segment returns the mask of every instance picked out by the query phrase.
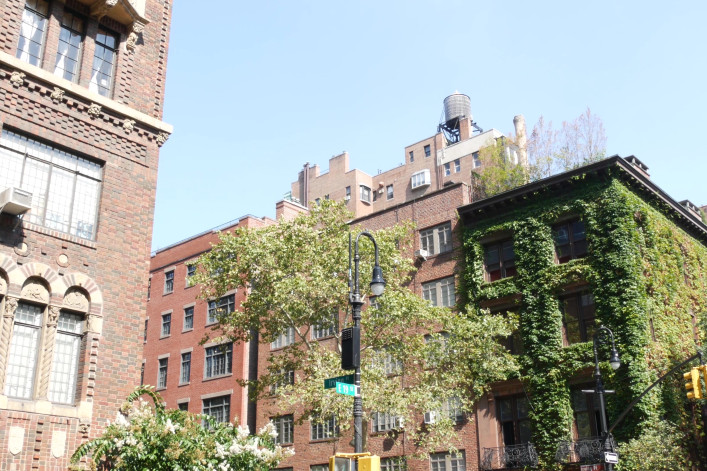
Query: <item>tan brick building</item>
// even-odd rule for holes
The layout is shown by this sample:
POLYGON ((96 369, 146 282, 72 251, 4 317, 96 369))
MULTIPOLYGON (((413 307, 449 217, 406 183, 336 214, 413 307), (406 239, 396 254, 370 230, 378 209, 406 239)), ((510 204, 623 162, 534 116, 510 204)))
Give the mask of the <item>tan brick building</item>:
POLYGON ((162 121, 162 114, 171 7, 170 0, 67 0, 2 0, 0 8, 0 236, 0 406, 0 470, 65 470, 72 453, 81 442, 96 436, 115 415, 117 407, 139 381, 145 300, 159 150, 173 129, 162 121))

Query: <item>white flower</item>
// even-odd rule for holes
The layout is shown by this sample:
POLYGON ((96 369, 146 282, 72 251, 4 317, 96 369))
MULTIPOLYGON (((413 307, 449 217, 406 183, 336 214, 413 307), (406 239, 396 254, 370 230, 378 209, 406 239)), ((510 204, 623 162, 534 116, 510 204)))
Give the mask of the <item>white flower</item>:
POLYGON ((130 446, 134 446, 138 443, 136 438, 132 435, 130 435, 125 439, 125 443, 130 446))
POLYGON ((242 441, 246 439, 249 435, 250 434, 249 430, 247 426, 239 425, 237 429, 237 439, 242 441))
POLYGON ((124 440, 116 438, 114 438, 114 442, 116 446, 117 449, 121 449, 122 448, 124 444, 124 440))
POLYGON ((119 412, 116 415, 115 425, 121 427, 127 427, 131 424, 130 423, 126 416, 119 412))
POLYGON ((215 446, 216 450, 215 454, 217 458, 222 458, 226 456, 226 450, 223 444, 217 442, 215 446))
POLYGON ((265 426, 262 427, 258 433, 258 435, 262 435, 266 434, 268 435, 274 440, 277 438, 278 434, 277 430, 273 423, 272 422, 268 422, 265 426))
POLYGON ((165 429, 171 433, 175 433, 179 428, 179 424, 173 424, 170 418, 168 418, 165 424, 165 429))

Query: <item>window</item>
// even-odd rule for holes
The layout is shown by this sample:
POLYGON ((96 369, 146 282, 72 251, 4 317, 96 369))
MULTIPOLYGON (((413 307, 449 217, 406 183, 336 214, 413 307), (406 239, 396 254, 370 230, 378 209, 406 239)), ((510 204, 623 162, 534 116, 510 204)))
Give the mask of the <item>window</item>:
POLYGON ((422 284, 423 294, 423 298, 429 301, 432 306, 439 306, 452 307, 456 304, 455 293, 454 277, 449 277, 443 279, 422 284))
POLYGON ((182 411, 188 411, 189 404, 188 400, 187 402, 182 402, 178 404, 178 409, 182 411))
POLYGON ((75 400, 79 359, 81 349, 83 329, 83 315, 61 311, 58 319, 54 350, 54 356, 48 394, 49 401, 67 404, 73 404, 75 400))
POLYGON ((445 176, 449 176, 451 173, 451 165, 449 162, 444 164, 444 174, 445 176))
POLYGON ((448 346, 450 334, 443 331, 435 334, 426 334, 424 337, 425 343, 427 347, 427 353, 426 351, 428 366, 431 367, 436 367, 450 357, 448 346))
POLYGON ((403 367, 403 363, 401 359, 396 358, 388 351, 380 349, 375 353, 377 353, 375 361, 379 363, 383 368, 385 375, 399 375, 402 371, 403 367))
POLYGON ((145 319, 144 324, 143 342, 147 342, 148 323, 148 319, 145 319))
POLYGON ((426 250, 431 255, 447 252, 452 250, 452 242, 451 223, 448 222, 438 226, 420 231, 420 245, 421 249, 426 250))
POLYGON ((513 241, 509 239, 484 245, 484 259, 485 275, 486 281, 491 282, 504 278, 514 276, 517 274, 515 263, 515 255, 513 247, 513 241))
POLYGON ((65 11, 61 20, 61 26, 54 74, 73 82, 77 82, 80 62, 80 57, 84 24, 83 20, 72 13, 65 11))
POLYGON ((336 425, 336 419, 333 415, 332 417, 321 422, 319 422, 317 417, 310 419, 311 429, 311 440, 320 440, 332 438, 336 437, 338 433, 338 428, 336 425))
POLYGON ((415 173, 411 177, 411 185, 412 189, 414 189, 425 186, 429 186, 431 183, 430 173, 429 169, 425 169, 415 173))
POLYGON ((394 414, 389 413, 374 412, 372 415, 372 430, 374 433, 391 431, 402 427, 403 418, 394 414))
POLYGON ((322 205, 321 204, 321 202, 320 198, 316 198, 315 200, 315 204, 318 206, 322 205))
POLYGON ((110 96, 112 85, 114 69, 117 58, 117 48, 118 40, 116 35, 99 26, 95 41, 95 47, 91 78, 89 85, 89 90, 96 92, 103 96, 110 96))
POLYGON ((230 395, 221 396, 202 400, 202 413, 211 417, 217 422, 229 422, 230 418, 230 395))
POLYGON ((312 328, 312 339, 315 340, 327 337, 333 336, 337 330, 338 318, 338 312, 333 313, 329 321, 327 323, 326 321, 321 324, 313 325, 312 328))
POLYGON ((167 382, 168 362, 168 358, 163 358, 158 360, 158 375, 157 388, 163 389, 167 387, 167 382))
POLYGON ((440 453, 430 454, 430 471, 465 471, 465 454, 463 450, 459 450, 458 454, 440 453))
POLYGON ((445 399, 442 403, 440 410, 425 413, 425 418, 426 424, 429 417, 431 424, 437 421, 437 417, 442 417, 447 418, 453 422, 457 423, 463 421, 465 418, 465 414, 462 408, 461 400, 458 397, 454 396, 445 399))
POLYGON ((424 148, 425 157, 430 157, 431 153, 431 146, 429 145, 425 145, 424 148))
POLYGON ((394 198, 394 188, 393 184, 389 184, 391 185, 387 185, 386 190, 387 195, 387 199, 390 200, 394 198))
POLYGON ((409 158, 410 162, 414 162, 414 151, 410 150, 408 154, 409 154, 409 158))
POLYGON ((209 301, 208 305, 207 316, 207 324, 215 323, 218 316, 222 316, 235 311, 235 294, 231 294, 223 297, 216 301, 209 301))
POLYGON ((454 171, 455 173, 459 173, 461 171, 460 160, 461 159, 458 159, 454 160, 454 171))
POLYGON ((531 435, 531 428, 528 416, 528 401, 524 394, 515 396, 497 398, 499 423, 500 421, 501 425, 504 445, 508 446, 526 443, 530 443, 531 435))
POLYGON ((323 464, 325 465, 311 465, 310 467, 310 471, 329 471, 329 465, 327 464, 323 464))
POLYGON ((369 203, 371 202, 371 189, 368 187, 364 185, 360 185, 360 197, 361 201, 369 203))
POLYGON ((190 381, 191 359, 191 352, 186 352, 181 354, 181 363, 180 380, 180 384, 188 384, 190 381))
POLYGON ((271 349, 275 349, 285 347, 290 345, 294 343, 295 331, 293 327, 288 327, 285 331, 276 338, 271 344, 271 349))
POLYGON ((41 66, 41 59, 46 30, 47 30, 48 6, 48 2, 43 0, 26 0, 22 18, 19 40, 16 53, 16 57, 23 61, 36 66, 41 66))
POLYGON ((283 369, 278 372, 277 378, 271 386, 270 390, 271 394, 277 394, 278 390, 287 385, 293 385, 295 377, 294 376, 294 370, 285 370, 283 369))
POLYGON ((17 187, 32 193, 32 210, 24 216, 30 222, 86 239, 94 239, 102 171, 101 165, 72 155, 54 148, 3 129, 0 139, 0 191, 9 187, 17 187))
POLYGON ((407 465, 405 457, 399 456, 400 457, 381 458, 380 465, 381 471, 407 471, 407 465))
POLYGON ((151 290, 151 284, 152 276, 150 276, 148 280, 147 294, 147 298, 148 302, 150 300, 151 290))
POLYGON ((587 251, 587 244, 586 240, 585 227, 582 221, 576 220, 557 225, 553 227, 553 237, 555 245, 556 255, 558 263, 565 263, 573 259, 580 258, 586 255, 587 251))
POLYGON ((594 331, 595 313, 594 299, 592 294, 588 292, 583 292, 563 297, 560 301, 560 307, 563 317, 564 340, 566 345, 570 345, 575 343, 589 341, 592 337, 594 331))
POLYGON ((171 313, 167 313, 169 314, 163 314, 162 316, 161 333, 161 337, 163 337, 170 336, 171 332, 171 313))
POLYGON ((345 190, 345 201, 349 201, 351 198, 351 187, 349 186, 347 186, 345 190))
POLYGON ((204 378, 210 378, 226 375, 232 373, 232 343, 231 343, 205 348, 205 371, 204 378))
POLYGON ((194 307, 192 306, 190 307, 184 308, 184 316, 183 331, 192 330, 193 328, 194 307))
POLYGON ((174 288, 174 270, 169 271, 165 272, 164 287, 163 294, 168 294, 173 292, 174 288))
POLYGON ((294 426, 293 415, 286 415, 281 417, 271 418, 271 420, 278 434, 277 438, 275 440, 275 444, 288 444, 293 443, 293 436, 294 426))
POLYGON ((145 363, 145 360, 143 360, 143 362, 141 366, 141 370, 140 385, 143 386, 144 384, 145 363))
POLYGON ((35 376, 44 309, 40 306, 19 302, 16 309, 13 329, 7 361, 5 387, 5 395, 25 399, 31 399, 32 395, 35 376))
POLYGON ((574 414, 574 419, 577 435, 579 439, 599 436, 600 412, 600 407, 597 394, 589 394, 582 392, 582 389, 593 390, 595 385, 589 384, 577 388, 572 390, 572 403, 574 414))
POLYGON ((473 164, 473 168, 477 168, 481 166, 481 162, 479 152, 473 152, 472 154, 473 164))
POLYGON ((197 270, 197 266, 194 264, 191 264, 187 265, 187 278, 191 278, 196 275, 197 270))

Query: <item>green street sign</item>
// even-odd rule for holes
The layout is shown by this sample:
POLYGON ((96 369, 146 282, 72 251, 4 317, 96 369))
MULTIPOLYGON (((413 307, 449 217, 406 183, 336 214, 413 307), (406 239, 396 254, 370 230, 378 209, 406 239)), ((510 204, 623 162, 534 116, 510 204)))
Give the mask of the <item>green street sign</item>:
POLYGON ((324 379, 324 389, 332 389, 336 387, 337 382, 350 384, 354 384, 354 374, 349 374, 351 375, 346 375, 332 378, 324 379))
POLYGON ((352 396, 357 396, 357 387, 352 384, 337 382, 336 385, 336 393, 352 396))

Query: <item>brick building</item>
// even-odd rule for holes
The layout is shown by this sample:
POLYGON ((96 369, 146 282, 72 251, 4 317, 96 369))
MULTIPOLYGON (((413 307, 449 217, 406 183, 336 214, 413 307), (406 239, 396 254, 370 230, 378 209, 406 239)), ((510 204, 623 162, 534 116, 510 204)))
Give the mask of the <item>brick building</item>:
POLYGON ((0 468, 6 470, 67 469, 69 457, 80 443, 98 434, 139 380, 142 324, 145 316, 144 293, 147 277, 159 150, 173 129, 162 118, 171 5, 169 0, 111 0, 87 1, 7 0, 0 2, 0 240, 0 408, 0 468))
MULTIPOLYGON (((482 171, 483 167, 478 151, 498 141, 505 142, 503 133, 495 129, 484 131, 472 120, 469 97, 458 92, 445 98, 445 121, 438 126, 438 133, 404 148, 404 164, 373 176, 357 169, 349 169, 349 154, 345 152, 330 159, 328 171, 322 172, 319 166, 306 164, 291 187, 291 196, 305 205, 324 199, 345 200, 349 210, 359 217, 394 207, 440 189, 449 184, 461 182, 472 184, 472 172, 482 171)), ((513 162, 520 163, 525 162, 525 123, 523 115, 513 118, 519 147, 508 143, 504 144, 507 158, 513 162)))

